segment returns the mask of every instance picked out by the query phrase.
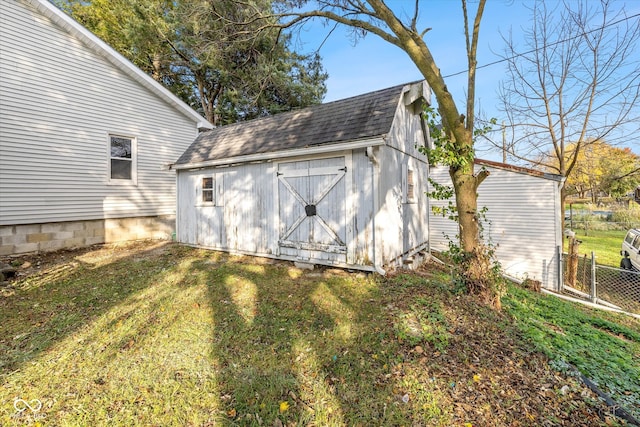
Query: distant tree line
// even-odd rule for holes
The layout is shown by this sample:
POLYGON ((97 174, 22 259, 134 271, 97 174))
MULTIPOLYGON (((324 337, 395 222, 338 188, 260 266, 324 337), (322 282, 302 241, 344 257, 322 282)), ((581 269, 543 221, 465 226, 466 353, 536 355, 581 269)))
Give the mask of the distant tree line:
MULTIPOLYGON (((636 155, 628 148, 615 147, 601 141, 592 141, 582 147, 576 157, 577 161, 571 174, 567 179, 565 186, 568 195, 573 195, 583 198, 590 197, 592 202, 597 204, 600 200, 601 195, 606 195, 615 199, 619 200, 631 193, 640 183, 640 156, 636 155)), ((567 146, 567 156, 573 156, 573 151, 577 149, 575 143, 567 146)))

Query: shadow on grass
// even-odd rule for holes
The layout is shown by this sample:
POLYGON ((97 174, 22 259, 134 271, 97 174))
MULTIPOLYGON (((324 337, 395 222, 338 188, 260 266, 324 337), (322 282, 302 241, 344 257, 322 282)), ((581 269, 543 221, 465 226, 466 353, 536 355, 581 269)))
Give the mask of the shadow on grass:
POLYGON ((330 272, 305 272, 284 266, 247 264, 222 256, 207 274, 207 292, 212 311, 212 337, 211 358, 218 362, 217 376, 222 410, 227 416, 219 422, 231 425, 369 425, 462 425, 471 420, 480 425, 540 425, 545 420, 562 419, 574 426, 580 419, 592 424, 597 417, 589 405, 581 400, 579 387, 560 397, 555 391, 566 385, 547 365, 541 354, 522 346, 507 318, 475 304, 470 298, 455 296, 443 285, 410 275, 386 279, 362 278, 330 272), (542 401, 539 393, 542 386, 550 396, 542 401), (529 417, 521 421, 518 414, 525 412, 529 417))
POLYGON ((360 277, 357 286, 351 277, 334 272, 306 272, 280 265, 245 265, 228 263, 216 266, 208 274, 208 291, 213 313, 213 358, 220 362, 219 382, 229 420, 242 423, 271 425, 275 422, 324 425, 352 425, 373 420, 388 422, 399 415, 388 406, 401 402, 400 390, 395 390, 390 379, 393 365, 393 351, 387 354, 375 354, 388 331, 371 327, 373 319, 381 316, 381 307, 373 304, 378 283, 360 277))
POLYGON ((178 246, 167 246, 161 243, 145 250, 129 252, 125 251, 126 255, 104 263, 99 259, 86 260, 87 250, 79 250, 69 259, 52 267, 46 267, 42 272, 14 282, 11 290, 5 290, 0 299, 0 376, 6 375, 39 356, 43 352, 84 326, 90 323, 115 306, 162 279, 165 269, 173 265, 174 253, 181 250, 178 246))
POLYGON ((594 414, 579 398, 579 389, 561 396, 558 392, 566 383, 551 372, 543 358, 521 347, 507 318, 477 305, 473 299, 451 293, 447 275, 396 274, 385 279, 333 270, 303 271, 283 263, 170 245, 159 251, 144 251, 112 262, 94 263, 78 256, 73 271, 59 270, 53 282, 42 275, 23 282, 13 295, 2 301, 2 345, 9 349, 0 390, 0 425, 15 425, 14 396, 41 399, 48 425, 269 425, 465 425, 540 425, 557 418, 569 425, 593 425, 594 414), (540 400, 541 386, 551 395, 540 400), (523 412, 531 416, 520 423, 523 412))

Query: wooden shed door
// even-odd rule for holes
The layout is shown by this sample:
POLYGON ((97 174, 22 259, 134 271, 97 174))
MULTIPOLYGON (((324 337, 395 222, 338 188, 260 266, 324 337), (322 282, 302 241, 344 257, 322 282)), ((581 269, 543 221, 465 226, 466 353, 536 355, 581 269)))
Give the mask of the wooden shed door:
POLYGON ((278 243, 280 254, 294 256, 302 260, 321 259, 330 262, 347 262, 347 186, 345 156, 336 158, 280 163, 277 170, 277 182, 279 217, 279 228, 278 243))

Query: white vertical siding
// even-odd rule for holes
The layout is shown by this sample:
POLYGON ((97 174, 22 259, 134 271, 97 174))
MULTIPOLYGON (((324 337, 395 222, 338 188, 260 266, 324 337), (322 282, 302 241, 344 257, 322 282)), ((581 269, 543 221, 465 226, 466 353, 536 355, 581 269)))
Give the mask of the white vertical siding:
POLYGON ((272 213, 275 208, 272 189, 275 171, 271 162, 270 163, 248 164, 231 167, 210 168, 193 171, 179 171, 178 176, 178 214, 177 237, 180 242, 212 248, 260 254, 271 254, 274 250, 274 226, 272 213), (216 185, 216 204, 205 204, 201 202, 201 183, 203 177, 214 177, 216 185))
POLYGON ((239 251, 244 251, 263 254, 273 252, 273 226, 270 220, 275 207, 271 183, 275 176, 275 170, 272 163, 258 163, 241 165, 224 172, 224 226, 220 233, 222 237, 226 237, 226 248, 239 251))
MULTIPOLYGON (((372 222, 373 212, 371 166, 363 150, 319 157, 283 159, 279 162, 265 162, 178 172, 178 240, 184 243, 230 251, 280 257, 287 259, 305 259, 322 264, 334 264, 373 267, 373 233, 372 222), (317 206, 318 213, 346 246, 346 252, 323 251, 279 246, 278 241, 287 226, 295 222, 304 212, 304 208, 278 179, 277 172, 319 168, 340 169, 346 166, 347 170, 342 178, 317 206), (224 203, 220 206, 201 206, 198 189, 201 185, 202 177, 224 176, 224 203)), ((332 237, 314 220, 306 219, 287 240, 305 242, 307 237, 312 235, 312 241, 321 244, 336 245, 332 237)), ((290 177, 287 181, 295 187, 298 179, 304 182, 309 187, 297 188, 303 197, 314 201, 338 174, 303 178, 290 177)))
POLYGON ((404 254, 410 254, 416 250, 425 248, 429 239, 428 202, 426 194, 427 188, 428 167, 426 163, 410 156, 393 148, 383 146, 378 150, 377 157, 379 166, 378 191, 379 208, 376 218, 376 238, 377 250, 381 255, 386 264, 404 254), (414 171, 414 190, 415 198, 411 201, 406 200, 406 172, 409 167, 414 171))
POLYGON ((353 214, 354 238, 353 248, 354 250, 354 264, 363 265, 372 265, 378 260, 374 260, 373 243, 374 245, 373 220, 373 210, 374 166, 370 158, 365 155, 366 151, 362 149, 360 150, 354 150, 352 157, 352 210, 353 214))
MULTIPOLYGON (((427 161, 426 156, 419 151, 419 148, 425 144, 425 136, 423 132, 422 120, 420 116, 422 103, 418 100, 413 104, 405 105, 405 103, 412 99, 407 97, 413 92, 417 90, 421 92, 428 92, 425 81, 408 86, 408 90, 399 98, 398 107, 391 128, 387 137, 387 145, 409 155, 426 163, 427 161)), ((428 104, 430 100, 426 100, 428 104)))
POLYGON ((197 244, 197 235, 196 231, 198 226, 196 221, 197 215, 196 207, 197 205, 197 190, 202 177, 202 171, 179 171, 177 174, 177 202, 176 225, 176 240, 182 243, 197 244))
POLYGON ((196 136, 196 123, 89 48, 28 5, 16 0, 0 1, 1 24, 0 29, 0 126, 0 225, 174 214, 175 210, 175 172, 161 170, 161 165, 175 162, 196 136), (108 177, 108 137, 110 133, 134 137, 137 141, 137 185, 110 185, 108 177))
MULTIPOLYGON (((559 181, 504 169, 485 166, 491 173, 480 186, 478 192, 478 209, 487 208, 486 217, 488 221, 484 227, 485 240, 496 246, 496 256, 506 273, 514 277, 540 280, 545 288, 556 288, 558 269, 557 246, 562 244, 559 201, 559 181)), ((434 249, 443 250, 447 249, 447 240, 443 237, 443 233, 457 241, 458 228, 455 222, 430 213, 431 243, 434 249)), ((436 167, 431 170, 431 178, 442 184, 451 185, 447 167, 436 167)), ((432 200, 431 204, 441 206, 449 202, 432 200)), ((481 167, 476 165, 476 171, 481 167)))
MULTIPOLYGON (((178 172, 178 238, 180 242, 211 248, 292 259, 302 259, 318 263, 370 267, 395 261, 405 253, 426 245, 428 238, 428 221, 426 191, 427 166, 392 147, 381 147, 375 150, 373 161, 361 150, 322 157, 283 159, 278 162, 265 162, 178 172), (312 250, 310 244, 300 248, 280 246, 278 241, 288 228, 304 215, 304 207, 278 178, 277 172, 309 170, 310 175, 292 176, 286 180, 306 201, 311 201, 326 189, 337 175, 314 175, 313 170, 322 169, 337 169, 347 166, 345 175, 317 206, 318 213, 346 246, 346 252, 312 250), (218 186, 223 179, 224 203, 202 206, 200 189, 203 177, 214 177, 218 186), (404 203, 402 182, 403 165, 414 168, 416 201, 404 203), (374 187, 379 195, 379 210, 375 216, 376 233, 373 228, 374 212, 374 187), (374 234, 377 245, 374 252, 374 234)), ((336 246, 334 239, 314 220, 305 219, 286 240, 296 242, 309 242, 336 246)))
POLYGON ((377 236, 377 251, 382 254, 385 263, 395 259, 401 255, 410 253, 427 246, 429 239, 429 224, 428 209, 429 203, 426 196, 429 172, 426 156, 418 150, 425 142, 419 107, 421 103, 405 105, 409 101, 408 94, 428 94, 426 83, 418 83, 409 87, 409 91, 400 97, 394 120, 386 140, 386 145, 378 149, 378 190, 379 210, 376 218, 377 236), (410 201, 406 200, 406 176, 408 168, 414 172, 414 187, 415 199, 410 201))

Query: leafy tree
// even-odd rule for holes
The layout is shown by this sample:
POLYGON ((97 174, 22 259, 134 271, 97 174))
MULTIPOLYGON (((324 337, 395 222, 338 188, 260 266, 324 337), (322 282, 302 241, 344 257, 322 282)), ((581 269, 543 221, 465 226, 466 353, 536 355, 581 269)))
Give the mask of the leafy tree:
MULTIPOLYGON (((581 150, 577 153, 573 154, 577 148, 577 144, 569 144, 566 148, 567 156, 576 158, 576 162, 572 172, 565 182, 565 190, 566 194, 576 194, 581 198, 586 197, 587 193, 593 194, 598 192, 598 186, 603 174, 603 171, 599 163, 599 159, 606 154, 608 146, 601 142, 595 141, 583 145, 581 150)), ((551 172, 553 172, 558 169, 552 169, 551 172)))
MULTIPOLYGON (((484 296, 494 304, 500 301, 491 291, 492 285, 484 274, 491 269, 490 262, 480 236, 480 217, 477 205, 477 189, 488 174, 485 170, 475 174, 474 166, 475 80, 477 63, 476 56, 481 21, 486 0, 475 1, 475 15, 471 22, 467 0, 461 0, 464 22, 462 26, 465 34, 468 72, 465 112, 460 112, 429 48, 427 40, 430 28, 418 29, 418 22, 420 2, 415 0, 413 13, 408 17, 403 11, 396 12, 383 0, 302 0, 291 2, 283 0, 280 4, 281 8, 272 14, 267 14, 255 7, 253 14, 243 22, 249 27, 257 21, 266 30, 274 27, 274 19, 280 29, 293 28, 309 19, 320 18, 350 27, 356 36, 373 34, 403 50, 411 59, 429 84, 437 100, 438 112, 442 125, 442 159, 446 158, 455 193, 461 251, 461 267, 468 289, 484 296), (291 11, 292 2, 299 7, 296 11, 291 11)), ((238 21, 228 21, 228 25, 239 25, 238 21)), ((433 14, 433 19, 437 19, 437 14, 433 14)), ((448 37, 439 33, 438 37, 448 37)), ((238 0, 239 5, 245 3, 238 0)))
POLYGON ((220 125, 305 106, 320 102, 326 92, 325 81, 327 76, 317 55, 302 55, 290 50, 290 38, 281 36, 276 29, 256 32, 245 26, 240 30, 226 24, 230 20, 242 20, 248 10, 270 10, 271 4, 268 0, 254 2, 247 6, 239 5, 229 0, 206 2, 195 0, 58 0, 59 4, 76 19, 158 81, 164 84, 187 103, 200 112, 213 124, 220 125))
MULTIPOLYGON (((567 194, 576 194, 583 199, 589 193, 593 203, 598 203, 601 193, 617 199, 624 197, 640 184, 640 156, 636 155, 628 148, 618 148, 601 141, 594 141, 584 146, 577 155, 576 164, 565 185, 567 194)), ((572 156, 577 144, 570 144, 567 148, 567 152, 572 156)))
POLYGON ((600 189, 614 199, 619 200, 627 195, 640 185, 640 156, 635 154, 628 148, 623 148, 613 147, 608 154, 600 159, 601 165, 604 172, 600 186, 600 189))
MULTIPOLYGON (((503 57, 507 64, 507 77, 501 88, 503 110, 508 118, 512 136, 507 148, 510 156, 546 168, 569 179, 575 173, 582 176, 591 166, 584 162, 598 160, 592 156, 583 156, 583 152, 590 149, 595 153, 599 148, 590 146, 605 141, 614 144, 637 133, 640 117, 638 106, 640 99, 640 61, 637 54, 640 37, 640 21, 627 19, 623 10, 612 14, 612 1, 603 0, 599 2, 583 1, 559 2, 550 7, 543 1, 534 2, 532 8, 532 27, 524 33, 526 41, 524 46, 518 46, 510 36, 504 38, 507 45, 503 57), (583 171, 577 170, 583 157, 583 171)), ((565 186, 561 194, 563 204, 571 187, 565 186)), ((574 177, 574 182, 589 186, 585 179, 574 177)))

